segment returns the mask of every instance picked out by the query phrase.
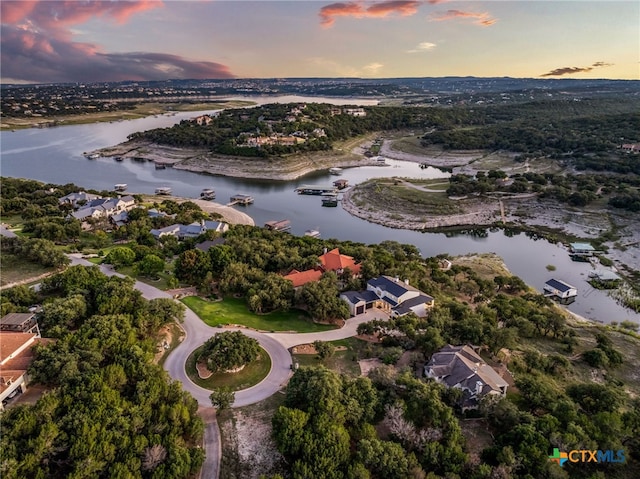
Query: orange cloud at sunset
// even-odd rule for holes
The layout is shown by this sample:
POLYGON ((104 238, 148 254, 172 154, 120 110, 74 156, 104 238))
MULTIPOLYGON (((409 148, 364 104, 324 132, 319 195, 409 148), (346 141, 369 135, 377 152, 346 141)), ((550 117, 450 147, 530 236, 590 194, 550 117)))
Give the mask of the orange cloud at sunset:
POLYGON ((486 12, 479 13, 477 12, 470 12, 452 9, 444 12, 438 12, 431 15, 429 20, 436 21, 445 21, 459 18, 476 20, 473 23, 483 26, 490 26, 497 22, 497 19, 491 18, 490 14, 486 12))
POLYGON ((367 6, 361 2, 334 3, 321 8, 319 13, 321 20, 321 25, 328 28, 332 26, 335 22, 335 17, 346 17, 363 18, 367 17, 374 18, 383 18, 395 14, 402 16, 410 16, 415 14, 422 2, 414 0, 392 0, 388 1, 376 3, 367 6))

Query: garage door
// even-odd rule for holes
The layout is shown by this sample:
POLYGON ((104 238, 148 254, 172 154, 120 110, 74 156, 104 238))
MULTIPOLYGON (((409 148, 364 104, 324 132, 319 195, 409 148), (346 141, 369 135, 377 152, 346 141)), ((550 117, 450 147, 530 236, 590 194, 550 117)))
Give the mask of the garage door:
POLYGON ((357 315, 361 314, 365 312, 365 307, 363 304, 362 306, 358 306, 356 309, 356 315, 357 315))

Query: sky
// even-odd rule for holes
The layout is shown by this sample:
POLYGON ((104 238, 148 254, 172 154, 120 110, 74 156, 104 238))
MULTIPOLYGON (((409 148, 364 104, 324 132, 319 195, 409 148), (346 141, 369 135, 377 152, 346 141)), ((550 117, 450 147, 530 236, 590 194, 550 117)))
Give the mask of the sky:
POLYGON ((368 78, 465 76, 490 77, 640 79, 640 1, 498 1, 402 0, 370 1, 172 0, 94 1, 72 0, 1 0, 0 5, 0 76, 2 83, 30 83, 162 80, 172 78, 219 78, 361 77, 368 78))

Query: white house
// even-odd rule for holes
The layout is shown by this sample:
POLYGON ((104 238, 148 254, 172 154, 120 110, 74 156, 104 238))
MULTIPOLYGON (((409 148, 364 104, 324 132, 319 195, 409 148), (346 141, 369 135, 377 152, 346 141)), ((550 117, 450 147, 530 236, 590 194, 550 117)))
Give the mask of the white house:
POLYGON ((577 289, 573 286, 561 280, 553 279, 549 279, 545 284, 543 288, 546 295, 557 297, 561 299, 566 299, 577 296, 577 289))

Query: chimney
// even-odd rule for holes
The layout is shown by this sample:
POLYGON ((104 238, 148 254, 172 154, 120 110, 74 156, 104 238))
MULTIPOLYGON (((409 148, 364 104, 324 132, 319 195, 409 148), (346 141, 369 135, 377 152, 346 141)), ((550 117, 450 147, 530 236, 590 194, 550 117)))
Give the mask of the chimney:
POLYGON ((482 393, 483 387, 483 383, 480 381, 476 381, 476 395, 478 396, 482 393))
POLYGON ((399 278, 397 275, 394 279, 394 280, 397 284, 399 282, 399 278))
POLYGON ((327 254, 327 250, 328 251, 326 247, 323 249, 323 254, 327 254))
POLYGON ((405 285, 409 286, 409 280, 407 279, 404 280, 405 285))

